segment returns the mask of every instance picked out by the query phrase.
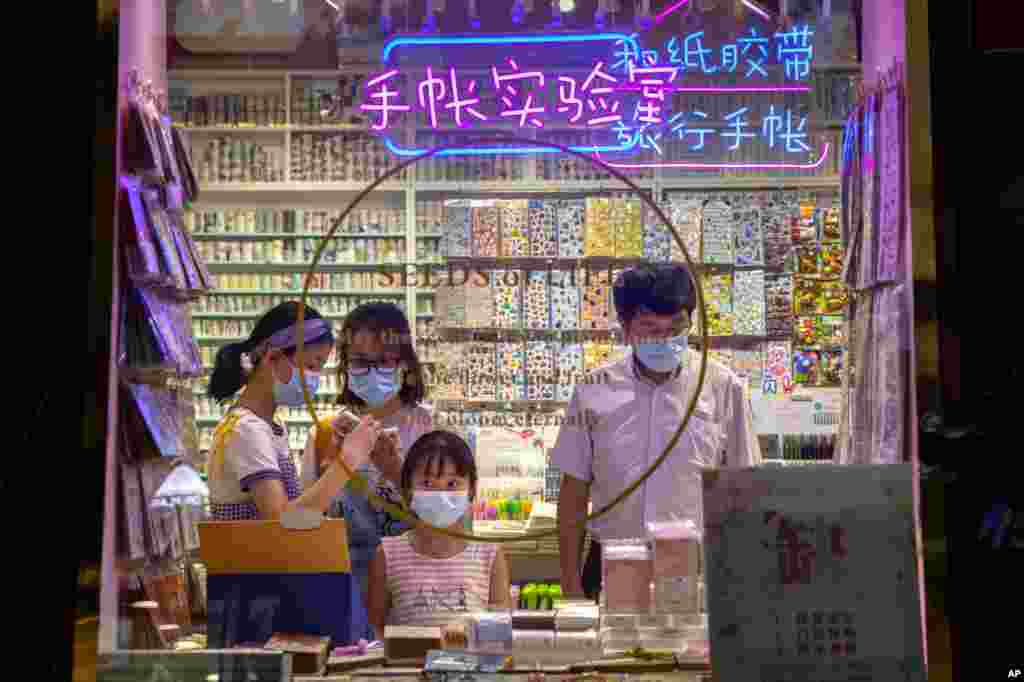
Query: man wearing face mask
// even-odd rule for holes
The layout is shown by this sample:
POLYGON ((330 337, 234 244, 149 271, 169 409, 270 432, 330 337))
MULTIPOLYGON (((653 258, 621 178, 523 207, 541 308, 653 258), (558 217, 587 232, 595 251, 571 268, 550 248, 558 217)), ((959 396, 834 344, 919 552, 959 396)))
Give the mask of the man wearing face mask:
POLYGON ((661 454, 681 424, 697 386, 701 355, 688 347, 687 339, 697 302, 693 281, 685 265, 645 264, 624 272, 614 283, 613 298, 626 343, 632 348, 625 358, 595 370, 576 386, 550 460, 563 472, 558 507, 558 516, 562 593, 596 598, 601 588, 600 541, 646 536, 648 524, 690 520, 702 528, 702 467, 748 466, 760 463, 760 452, 743 383, 732 371, 709 357, 701 395, 686 430, 668 457, 644 484, 602 517, 588 525, 594 541, 581 571, 584 520, 591 502, 594 511, 602 509, 642 475, 661 454))

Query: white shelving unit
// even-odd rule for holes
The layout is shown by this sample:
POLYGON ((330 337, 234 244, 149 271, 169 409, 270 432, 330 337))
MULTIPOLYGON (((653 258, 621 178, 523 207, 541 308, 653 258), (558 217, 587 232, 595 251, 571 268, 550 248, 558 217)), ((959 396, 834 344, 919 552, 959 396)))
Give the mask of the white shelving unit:
MULTIPOLYGON (((194 143, 209 135, 253 137, 256 141, 279 140, 284 152, 284 182, 203 183, 195 210, 275 208, 279 209, 342 210, 372 181, 296 182, 291 180, 291 148, 294 136, 309 133, 372 133, 366 126, 349 124, 309 125, 293 124, 293 79, 338 79, 340 71, 307 71, 185 70, 169 72, 172 92, 176 83, 186 84, 190 95, 279 91, 284 108, 284 125, 259 126, 243 125, 185 126, 194 143)), ((441 234, 417 232, 417 209, 420 202, 466 197, 534 197, 580 195, 601 192, 631 192, 629 188, 615 178, 590 180, 548 180, 537 177, 535 156, 523 156, 521 177, 511 180, 418 180, 415 165, 406 169, 405 179, 382 182, 357 208, 404 209, 405 228, 403 233, 372 235, 334 234, 335 239, 405 239, 405 259, 403 263, 358 264, 320 263, 317 271, 330 273, 407 269, 410 274, 427 264, 442 268, 442 262, 417 260, 417 240, 440 239, 441 234)), ((640 188, 659 198, 666 192, 687 190, 832 189, 840 187, 838 175, 670 176, 655 168, 648 177, 633 179, 640 188)), ((310 290, 310 296, 359 295, 388 297, 403 296, 416 342, 416 319, 429 319, 433 313, 418 314, 418 297, 432 296, 435 290, 411 286, 395 291, 385 289, 336 291, 310 290)), ((297 263, 210 263, 211 273, 306 273, 308 266, 297 263)), ((282 234, 227 234, 194 234, 196 241, 307 239, 324 235, 296 233, 282 234)), ((860 65, 818 65, 813 68, 816 73, 859 74, 860 65)), ((257 313, 196 313, 196 319, 256 319, 257 313)), ((272 291, 256 289, 213 293, 298 296, 301 291, 272 291)), ((399 132, 405 144, 412 143, 422 129, 411 123, 399 132)), ((238 339, 206 336, 197 339, 200 344, 226 343, 238 339)), ((841 128, 841 121, 827 120, 818 129, 834 130, 841 128)), ((200 426, 215 424, 214 418, 198 419, 200 426)), ((309 419, 289 421, 289 425, 309 425, 309 419)), ((583 132, 586 128, 565 128, 565 132, 583 132)), ((523 130, 524 137, 537 134, 523 130)), ((345 316, 327 315, 335 320, 345 316)), ((831 154, 840 153, 834 145, 831 154)), ((558 129, 546 128, 546 134, 558 129)))

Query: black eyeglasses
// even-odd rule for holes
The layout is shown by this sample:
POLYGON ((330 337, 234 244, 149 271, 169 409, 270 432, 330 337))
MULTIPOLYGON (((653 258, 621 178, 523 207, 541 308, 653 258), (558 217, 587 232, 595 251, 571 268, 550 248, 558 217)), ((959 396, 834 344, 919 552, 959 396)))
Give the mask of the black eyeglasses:
POLYGON ((363 358, 351 358, 348 363, 349 369, 354 372, 360 373, 367 372, 372 368, 384 370, 395 370, 400 364, 402 360, 398 357, 385 357, 374 360, 363 358))

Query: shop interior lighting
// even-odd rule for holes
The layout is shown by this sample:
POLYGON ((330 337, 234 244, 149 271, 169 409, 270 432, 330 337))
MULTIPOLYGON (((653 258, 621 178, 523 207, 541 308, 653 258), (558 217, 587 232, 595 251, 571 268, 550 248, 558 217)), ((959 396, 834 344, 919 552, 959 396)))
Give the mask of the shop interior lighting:
POLYGON ((654 20, 654 24, 659 24, 670 15, 688 4, 689 0, 682 0, 675 3, 657 15, 654 20))
POLYGON ((772 17, 770 13, 769 13, 752 0, 742 0, 742 4, 746 7, 760 16, 767 21, 771 21, 772 17))

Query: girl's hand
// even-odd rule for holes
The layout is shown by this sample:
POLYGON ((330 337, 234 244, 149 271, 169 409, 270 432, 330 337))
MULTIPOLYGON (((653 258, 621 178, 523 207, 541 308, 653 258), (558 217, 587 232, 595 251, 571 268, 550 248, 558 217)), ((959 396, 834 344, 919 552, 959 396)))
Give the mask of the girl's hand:
POLYGON ((352 432, 346 436, 342 444, 342 455, 345 459, 346 464, 353 470, 367 463, 377 443, 381 426, 374 417, 367 415, 352 432))

